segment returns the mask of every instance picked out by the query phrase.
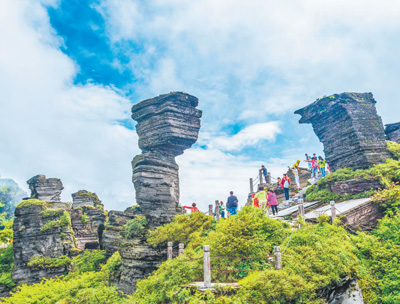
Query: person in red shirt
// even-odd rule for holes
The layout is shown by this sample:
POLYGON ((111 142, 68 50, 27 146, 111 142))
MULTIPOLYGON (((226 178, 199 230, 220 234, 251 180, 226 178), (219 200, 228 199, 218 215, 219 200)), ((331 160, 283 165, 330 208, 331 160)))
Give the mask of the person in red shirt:
POLYGON ((196 212, 200 212, 198 208, 196 207, 196 203, 194 203, 193 202, 192 207, 188 206, 182 206, 186 209, 190 209, 191 211, 191 213, 196 212))

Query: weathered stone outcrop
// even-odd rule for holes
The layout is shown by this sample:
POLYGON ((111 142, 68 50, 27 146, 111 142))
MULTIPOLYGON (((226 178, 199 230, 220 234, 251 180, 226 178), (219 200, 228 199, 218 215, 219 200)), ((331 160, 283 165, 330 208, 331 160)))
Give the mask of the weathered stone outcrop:
POLYGON ((97 193, 92 193, 85 190, 81 190, 72 194, 73 201, 71 215, 72 225, 77 242, 77 245, 80 250, 89 249, 102 249, 102 239, 106 217, 103 205, 96 194, 97 193))
POLYGON ((31 191, 31 198, 34 198, 45 201, 51 201, 56 202, 61 200, 61 193, 64 188, 62 183, 60 179, 54 178, 48 178, 44 175, 36 175, 27 181, 29 188, 31 191))
POLYGON ((379 181, 379 178, 374 179, 356 178, 344 181, 337 181, 330 185, 329 186, 329 190, 333 191, 332 192, 344 195, 347 194, 356 194, 371 190, 377 190, 382 187, 379 181))
POLYGON ((385 131, 388 140, 400 143, 400 121, 399 123, 389 124, 386 125, 385 131))
MULTIPOLYGON (((174 92, 143 101, 132 107, 132 118, 138 122, 136 127, 139 138, 139 146, 143 153, 134 158, 132 162, 133 175, 132 179, 135 187, 137 205, 133 210, 132 216, 137 215, 145 216, 150 229, 170 222, 179 210, 179 181, 178 166, 174 158, 182 154, 184 150, 190 148, 197 140, 202 112, 196 108, 198 104, 198 99, 188 94, 179 92, 174 92)), ((130 240, 115 238, 123 228, 119 225, 111 225, 106 227, 104 238, 104 245, 108 256, 114 250, 115 242, 118 243, 118 249, 122 259, 122 264, 119 270, 119 275, 114 278, 114 284, 127 293, 133 292, 136 287, 136 281, 150 274, 166 259, 166 249, 156 248, 147 244, 145 236, 138 236, 130 240), (115 237, 111 241, 111 236, 115 237)), ((125 218, 119 214, 113 214, 114 220, 125 218)), ((110 223, 113 216, 110 213, 110 223)))
POLYGON ((30 199, 21 202, 16 209, 13 229, 14 231, 14 239, 13 246, 15 262, 14 271, 12 276, 15 283, 19 284, 23 282, 31 283, 40 281, 44 277, 48 278, 60 275, 66 270, 65 266, 57 267, 46 267, 43 265, 28 265, 32 258, 36 256, 44 256, 50 258, 58 258, 64 255, 69 255, 71 249, 75 247, 74 240, 69 213, 69 204, 58 202, 47 202, 34 199, 30 199))
POLYGON ((316 134, 323 144, 327 163, 329 163, 332 170, 335 170, 346 167, 356 169, 369 167, 375 164, 383 162, 390 157, 386 149, 385 135, 382 121, 375 108, 375 101, 371 93, 344 93, 333 95, 319 99, 310 105, 295 112, 295 114, 301 115, 300 123, 311 123, 316 134))
POLYGON ((189 148, 197 141, 202 112, 196 108, 198 104, 198 99, 188 94, 179 92, 173 92, 140 102, 132 107, 132 118, 138 122, 136 127, 139 138, 139 146, 143 153, 135 157, 132 162, 133 173, 132 177, 136 192, 136 201, 138 205, 134 213, 146 216, 150 226, 155 227, 169 222, 177 212, 179 197, 179 185, 178 166, 175 161, 175 156, 182 154, 184 150, 189 148))
POLYGON ((102 209, 104 209, 103 205, 99 199, 96 193, 89 192, 85 190, 81 190, 77 192, 72 194, 73 203, 72 206, 74 208, 85 206, 90 206, 102 209))
POLYGON ((105 229, 103 233, 103 249, 105 250, 105 254, 107 259, 112 256, 114 252, 118 251, 118 246, 122 243, 124 238, 121 233, 123 230, 125 224, 130 220, 134 218, 134 216, 132 212, 115 211, 113 210, 108 212, 108 221, 106 225, 105 224, 105 229))

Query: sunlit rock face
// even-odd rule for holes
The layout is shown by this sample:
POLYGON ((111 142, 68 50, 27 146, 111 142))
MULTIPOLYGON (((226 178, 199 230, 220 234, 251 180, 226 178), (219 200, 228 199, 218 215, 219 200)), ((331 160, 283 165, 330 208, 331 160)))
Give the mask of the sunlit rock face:
POLYGON ((198 98, 181 92, 173 92, 140 102, 132 107, 132 118, 138 122, 136 127, 139 138, 139 146, 143 153, 134 158, 132 162, 133 175, 132 179, 136 190, 136 201, 139 207, 135 209, 135 214, 145 215, 151 227, 155 227, 170 222, 177 211, 179 199, 179 183, 178 166, 175 161, 175 157, 182 154, 184 150, 190 148, 197 140, 202 112, 196 108, 198 104, 198 98))
POLYGON ((40 200, 57 202, 61 201, 61 193, 64 188, 62 183, 60 179, 56 178, 48 178, 44 175, 36 175, 27 181, 29 188, 31 191, 31 198, 35 198, 40 200))
POLYGON ((399 123, 389 124, 386 125, 385 131, 388 140, 400 143, 400 121, 399 123))
POLYGON ((342 168, 351 168, 356 169, 363 168, 367 168, 375 164, 383 162, 390 157, 386 149, 385 134, 381 118, 377 113, 374 99, 372 93, 343 93, 333 95, 319 99, 313 103, 306 107, 296 111, 295 114, 301 115, 300 123, 311 123, 316 134, 324 146, 325 159, 333 171, 342 168))

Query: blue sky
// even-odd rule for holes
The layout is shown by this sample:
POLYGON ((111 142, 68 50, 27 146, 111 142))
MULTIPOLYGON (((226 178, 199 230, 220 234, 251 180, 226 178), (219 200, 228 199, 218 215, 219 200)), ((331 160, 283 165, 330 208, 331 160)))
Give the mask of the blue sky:
POLYGON ((110 0, 83 1, 40 0, 36 1, 4 0, 0 5, 0 39, 4 42, 0 52, 0 101, 2 112, 0 139, 0 175, 16 179, 25 188, 25 181, 37 174, 61 178, 64 183, 63 199, 69 201, 71 193, 83 189, 96 192, 109 209, 123 209, 135 203, 129 162, 138 153, 137 136, 130 115, 130 107, 139 101, 172 91, 185 91, 200 98, 199 108, 204 112, 198 143, 176 159, 180 166, 181 202, 187 204, 195 201, 204 209, 216 199, 225 200, 230 189, 237 193, 241 202, 245 201, 248 190, 248 178, 256 176, 260 165, 264 163, 274 176, 282 175, 286 166, 301 158, 305 152, 322 154, 322 147, 309 125, 298 125, 298 117, 292 113, 322 96, 349 91, 373 93, 377 101, 377 108, 385 123, 399 122, 400 110, 398 84, 400 76, 400 19, 400 5, 392 1, 322 1, 208 0, 191 1, 183 0, 158 1, 110 0))

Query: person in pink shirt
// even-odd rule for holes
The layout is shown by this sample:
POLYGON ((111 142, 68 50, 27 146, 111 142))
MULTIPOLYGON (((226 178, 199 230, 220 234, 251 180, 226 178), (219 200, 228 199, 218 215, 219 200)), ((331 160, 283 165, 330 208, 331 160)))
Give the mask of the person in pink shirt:
POLYGON ((278 203, 277 198, 275 192, 271 189, 268 190, 267 205, 270 205, 273 213, 273 215, 278 215, 278 203))
POLYGON ((186 209, 190 209, 191 211, 191 213, 196 212, 200 212, 198 208, 196 207, 196 203, 194 203, 193 202, 192 207, 188 206, 182 206, 186 209))
POLYGON ((311 163, 311 167, 312 173, 311 172, 311 177, 312 179, 315 174, 315 178, 319 177, 318 176, 318 174, 319 166, 318 161, 316 157, 314 157, 309 161, 310 160, 306 160, 306 162, 311 163))

